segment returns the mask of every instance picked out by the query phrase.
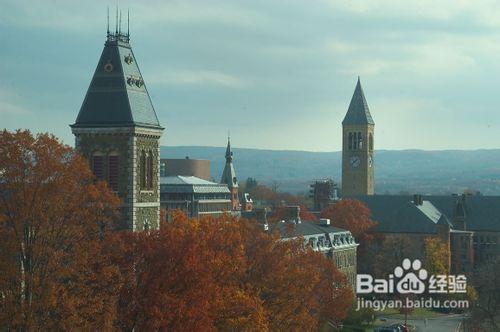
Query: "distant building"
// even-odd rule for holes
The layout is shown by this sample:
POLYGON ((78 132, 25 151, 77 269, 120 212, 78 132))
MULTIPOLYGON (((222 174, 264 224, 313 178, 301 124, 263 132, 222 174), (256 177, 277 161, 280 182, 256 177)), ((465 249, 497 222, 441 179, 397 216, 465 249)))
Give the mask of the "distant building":
POLYGON ((200 178, 209 181, 211 180, 210 169, 210 160, 194 159, 187 157, 184 159, 160 159, 160 176, 175 176, 179 175, 184 176, 192 176, 200 178))
POLYGON ((303 237, 305 245, 310 246, 313 250, 321 252, 331 259, 339 270, 346 276, 349 282, 355 290, 357 269, 357 244, 351 233, 347 230, 330 225, 330 219, 320 219, 319 223, 311 221, 301 220, 300 215, 300 206, 291 206, 286 208, 289 212, 287 219, 280 222, 272 223, 268 226, 270 231, 278 231, 283 240, 288 240, 303 237))
POLYGON ((222 175, 220 183, 227 185, 231 193, 232 210, 237 211, 241 211, 241 206, 238 195, 238 187, 239 189, 238 181, 235 170, 233 164, 233 154, 231 150, 230 141, 228 137, 227 147, 225 157, 226 161, 224 169, 222 175))
POLYGON ((129 34, 118 30, 114 33, 108 31, 106 41, 96 69, 75 123, 70 126, 75 137, 75 147, 89 162, 94 175, 97 179, 107 181, 110 187, 123 201, 121 209, 124 222, 124 228, 135 231, 159 227, 160 206, 159 189, 159 140, 163 130, 159 122, 130 44, 129 34))
POLYGON ((253 200, 250 195, 249 193, 244 193, 242 196, 241 205, 241 209, 242 211, 246 211, 248 212, 253 210, 253 200))
POLYGON ((342 124, 343 131, 342 136, 342 196, 363 195, 374 195, 374 128, 375 124, 370 113, 359 78, 348 109, 342 124))
POLYGON ((168 219, 172 211, 178 209, 183 211, 190 218, 196 218, 208 215, 214 216, 218 216, 226 212, 230 212, 232 207, 231 193, 226 185, 212 182, 192 176, 179 176, 169 176, 160 178, 160 199, 161 209, 165 211, 168 219))
POLYGON ((321 211, 329 205, 333 203, 338 199, 337 194, 337 187, 333 180, 329 179, 322 179, 320 180, 315 180, 310 186, 310 196, 313 200, 313 207, 314 211, 321 211))
MULTIPOLYGON (((376 231, 387 236, 397 236, 406 235, 415 240, 422 250, 425 237, 437 237, 450 248, 449 262, 452 272, 468 272, 478 265, 500 255, 500 196, 468 196, 464 195, 436 196, 420 196, 375 195, 352 197, 363 202, 371 210, 372 218, 378 222, 376 231)), ((423 251, 419 251, 415 256, 422 256, 423 251)))

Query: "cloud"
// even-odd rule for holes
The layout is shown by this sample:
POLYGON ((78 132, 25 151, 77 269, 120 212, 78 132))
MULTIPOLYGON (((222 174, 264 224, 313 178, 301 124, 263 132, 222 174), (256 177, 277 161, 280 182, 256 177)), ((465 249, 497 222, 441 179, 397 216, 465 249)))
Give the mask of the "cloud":
POLYGON ((0 115, 24 115, 31 114, 31 111, 26 108, 22 106, 18 96, 14 93, 8 90, 4 89, 0 89, 0 115))
MULTIPOLYGON (((149 28, 153 25, 184 24, 198 24, 225 25, 249 27, 261 26, 268 21, 267 15, 230 2, 218 1, 164 1, 150 0, 146 2, 139 2, 127 0, 117 2, 122 13, 122 28, 125 29, 126 23, 127 10, 130 9, 131 23, 133 27, 149 28)), ((7 25, 27 26, 75 31, 83 33, 91 28, 97 28, 95 24, 95 18, 100 18, 102 24, 99 28, 104 28, 106 23, 106 11, 109 6, 111 30, 114 30, 115 25, 116 5, 107 6, 102 1, 92 0, 82 2, 55 0, 50 3, 43 1, 33 1, 3 0, 0 15, 0 22, 7 25)))
POLYGON ((355 15, 377 19, 383 18, 388 19, 422 19, 447 22, 455 20, 460 20, 465 18, 476 24, 487 27, 496 27, 500 26, 500 5, 497 1, 491 0, 482 1, 466 0, 442 0, 438 1, 432 0, 405 1, 393 0, 366 0, 362 1, 340 0, 324 0, 332 9, 345 11, 355 15))
POLYGON ((206 70, 186 70, 166 69, 164 70, 156 71, 152 76, 148 78, 148 84, 197 85, 206 85, 204 86, 217 85, 232 88, 242 88, 248 86, 248 82, 238 77, 228 74, 216 71, 206 70))

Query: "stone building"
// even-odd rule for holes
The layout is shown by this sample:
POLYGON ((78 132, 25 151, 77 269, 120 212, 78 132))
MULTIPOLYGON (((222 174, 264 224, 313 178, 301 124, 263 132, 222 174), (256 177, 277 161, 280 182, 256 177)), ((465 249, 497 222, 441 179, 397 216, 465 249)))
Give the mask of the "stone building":
POLYGON ((363 195, 374 195, 374 128, 375 124, 370 113, 359 78, 347 112, 342 124, 342 196, 363 195))
POLYGON ((109 187, 122 199, 122 214, 125 228, 135 231, 159 227, 160 202, 159 191, 159 140, 164 128, 160 125, 130 43, 130 33, 122 33, 118 28, 114 33, 108 31, 103 50, 75 123, 70 126, 75 137, 75 146, 88 160, 96 179, 108 181, 109 187))
POLYGON ((315 251, 321 252, 331 259, 339 270, 346 276, 348 280, 355 290, 357 269, 357 244, 351 233, 347 230, 330 225, 330 219, 320 219, 320 222, 301 220, 300 215, 300 206, 292 206, 287 208, 290 213, 286 220, 267 225, 270 231, 278 231, 282 240, 288 240, 303 237, 305 246, 309 246, 315 251))
POLYGON ((226 212, 230 212, 232 207, 231 193, 226 185, 212 182, 192 176, 182 176, 169 176, 160 178, 160 197, 161 209, 165 211, 167 219, 172 212, 177 209, 181 210, 190 218, 197 218, 209 215, 214 216, 218 216, 226 212))
POLYGON ((386 236, 400 236, 404 235, 414 240, 416 250, 415 257, 423 257, 423 239, 427 237, 435 237, 447 245, 450 252, 449 263, 452 272, 469 272, 479 265, 491 259, 500 255, 500 196, 480 196, 454 195, 442 196, 432 195, 426 196, 416 195, 412 196, 396 195, 366 195, 353 197, 363 202, 371 211, 373 220, 377 221, 376 231, 386 236))
POLYGON ((313 211, 321 211, 333 203, 338 199, 337 194, 337 186, 335 182, 331 179, 318 179, 313 182, 310 186, 310 196, 313 200, 313 211))
POLYGON ((228 141, 225 155, 226 161, 224 169, 222 175, 220 183, 227 185, 231 193, 232 209, 234 211, 241 211, 241 206, 240 201, 238 195, 238 189, 239 187, 238 182, 233 164, 233 152, 231 151, 230 140, 228 137, 228 141))
POLYGON ((365 203, 372 213, 372 219, 378 223, 376 231, 390 237, 404 236, 413 240, 412 244, 418 257, 423 256, 423 242, 426 237, 437 237, 449 248, 450 254, 448 262, 453 272, 466 272, 500 254, 500 197, 455 195, 443 196, 374 195, 374 122, 370 113, 359 78, 346 115, 342 123, 343 128, 342 141, 342 197, 357 199, 365 203))

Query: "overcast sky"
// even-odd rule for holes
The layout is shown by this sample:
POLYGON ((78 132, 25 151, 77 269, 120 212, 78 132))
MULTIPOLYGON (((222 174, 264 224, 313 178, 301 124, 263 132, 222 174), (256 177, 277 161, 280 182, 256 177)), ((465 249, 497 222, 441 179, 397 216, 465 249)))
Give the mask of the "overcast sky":
MULTIPOLYGON (((161 141, 163 145, 193 145, 224 146, 230 129, 233 146, 271 149, 335 151, 341 148, 341 125, 359 74, 375 124, 376 149, 471 149, 500 147, 500 4, 495 1, 404 1, 394 0, 372 1, 333 0, 329 1, 283 1, 260 0, 237 1, 172 1, 119 1, 120 8, 131 11, 131 43, 160 121, 166 129, 161 141)), ((106 32, 106 7, 103 1, 36 1, 0 0, 0 128, 28 128, 35 132, 50 131, 71 145, 73 138, 68 125, 74 122, 102 50, 106 32)), ((110 4, 112 15, 116 4, 114 0, 110 4)))

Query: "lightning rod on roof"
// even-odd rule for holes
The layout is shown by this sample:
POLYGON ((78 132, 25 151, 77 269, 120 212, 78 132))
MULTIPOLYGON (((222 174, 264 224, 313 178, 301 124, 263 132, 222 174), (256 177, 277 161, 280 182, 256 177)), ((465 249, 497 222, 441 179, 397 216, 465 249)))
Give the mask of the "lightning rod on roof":
POLYGON ((115 33, 118 34, 118 6, 116 6, 116 13, 115 28, 115 33))
POLYGON ((110 33, 109 28, 109 6, 107 6, 107 35, 109 36, 110 33))

